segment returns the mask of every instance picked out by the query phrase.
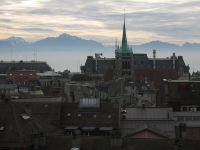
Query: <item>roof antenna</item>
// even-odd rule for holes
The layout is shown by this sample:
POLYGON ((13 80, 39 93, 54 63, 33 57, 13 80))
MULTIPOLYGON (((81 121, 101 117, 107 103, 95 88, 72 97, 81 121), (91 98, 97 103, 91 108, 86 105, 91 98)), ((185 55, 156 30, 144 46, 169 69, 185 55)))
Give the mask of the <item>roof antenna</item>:
POLYGON ((38 57, 37 59, 38 55, 37 46, 36 48, 35 51, 36 49, 35 56, 36 54, 35 58, 36 56, 36 63, 37 61, 38 57))
POLYGON ((117 51, 117 47, 118 43, 117 38, 115 38, 115 48, 117 51))
POLYGON ((126 14, 125 16, 126 11, 124 7, 124 23, 125 25, 125 20, 126 14))
POLYGON ((10 55, 10 61, 13 61, 13 48, 11 46, 10 55))

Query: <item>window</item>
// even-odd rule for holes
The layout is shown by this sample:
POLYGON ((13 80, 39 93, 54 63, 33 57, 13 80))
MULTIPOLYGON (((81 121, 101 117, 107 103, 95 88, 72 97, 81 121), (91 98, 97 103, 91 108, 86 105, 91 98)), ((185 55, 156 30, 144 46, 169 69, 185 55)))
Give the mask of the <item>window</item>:
POLYGON ((193 121, 200 121, 200 116, 193 116, 193 121))
POLYGON ((184 121, 184 117, 182 116, 178 116, 177 119, 179 121, 184 121))
POLYGON ((121 109, 121 114, 126 114, 127 113, 126 109, 121 109))
POLYGON ((187 111, 189 109, 186 107, 182 107, 182 111, 187 111))
POLYGON ((200 111, 200 107, 197 107, 197 111, 200 111))
POLYGON ((108 118, 109 119, 112 117, 109 113, 108 118))
POLYGON ((192 116, 186 116, 185 119, 187 121, 191 121, 192 120, 192 116))
POLYGON ((5 129, 5 127, 4 126, 0 126, 0 131, 4 131, 5 129))
POLYGON ((126 119, 126 115, 124 113, 122 116, 122 119, 126 119))
POLYGON ((196 112, 197 111, 196 107, 190 107, 190 111, 192 112, 196 112))
POLYGON ((30 117, 29 115, 24 113, 25 114, 21 114, 21 117, 25 120, 31 119, 31 115, 30 117))
POLYGON ((127 69, 130 69, 130 62, 127 62, 127 69))

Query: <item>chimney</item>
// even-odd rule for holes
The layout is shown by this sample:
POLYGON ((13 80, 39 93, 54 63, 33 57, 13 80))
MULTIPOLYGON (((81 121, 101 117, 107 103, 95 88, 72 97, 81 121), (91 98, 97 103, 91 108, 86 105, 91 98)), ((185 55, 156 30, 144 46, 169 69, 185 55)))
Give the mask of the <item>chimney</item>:
POLYGON ((188 75, 188 79, 191 80, 191 75, 189 71, 188 75))
POLYGON ((153 53, 153 68, 155 71, 156 67, 156 50, 154 48, 153 53))
POLYGON ((175 63, 176 59, 175 53, 174 52, 172 57, 173 61, 173 69, 175 70, 176 69, 175 65, 176 61, 175 63))

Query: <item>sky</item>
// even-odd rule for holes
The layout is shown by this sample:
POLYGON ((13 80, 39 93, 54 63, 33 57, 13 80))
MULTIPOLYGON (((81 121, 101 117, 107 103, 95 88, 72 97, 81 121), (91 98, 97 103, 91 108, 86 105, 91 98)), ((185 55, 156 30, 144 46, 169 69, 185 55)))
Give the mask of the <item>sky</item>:
POLYGON ((200 43, 200 0, 1 0, 0 7, 0 39, 4 39, 13 36, 22 37, 29 41, 35 41, 50 36, 58 36, 59 34, 66 33, 88 39, 96 40, 105 44, 113 44, 116 39, 121 39, 124 11, 125 9, 128 40, 130 44, 135 44, 142 43, 154 40, 159 40, 179 44, 186 42, 194 43, 195 42, 200 43))

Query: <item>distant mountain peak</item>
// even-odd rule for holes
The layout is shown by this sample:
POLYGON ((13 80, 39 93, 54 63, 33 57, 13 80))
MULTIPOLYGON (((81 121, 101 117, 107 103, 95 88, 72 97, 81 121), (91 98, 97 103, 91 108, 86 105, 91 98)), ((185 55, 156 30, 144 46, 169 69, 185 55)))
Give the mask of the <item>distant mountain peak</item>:
POLYGON ((65 33, 62 34, 61 34, 57 37, 58 39, 69 40, 69 39, 72 40, 86 40, 79 37, 75 36, 65 33))
POLYGON ((162 44, 175 45, 175 44, 170 43, 157 40, 155 40, 148 43, 155 44, 162 44))
POLYGON ((48 37, 40 40, 33 43, 31 44, 39 48, 48 50, 52 49, 50 50, 77 50, 75 51, 81 50, 98 49, 96 50, 104 49, 104 46, 100 43, 93 40, 88 40, 81 38, 77 36, 75 36, 68 34, 65 33, 61 34, 56 37, 48 37))
POLYGON ((172 44, 170 43, 157 40, 153 41, 139 45, 136 47, 141 50, 144 49, 142 50, 146 49, 150 49, 163 50, 175 50, 179 49, 179 46, 175 44, 172 44))
POLYGON ((4 41, 8 42, 12 45, 17 45, 22 44, 23 45, 28 43, 23 39, 24 38, 12 36, 8 38, 2 41, 4 41))
POLYGON ((58 38, 62 38, 71 37, 72 35, 65 33, 63 33, 59 35, 58 38))
POLYGON ((25 41, 23 38, 19 37, 12 36, 4 40, 9 41, 15 41, 13 40, 17 41, 15 40, 24 41, 25 41))

